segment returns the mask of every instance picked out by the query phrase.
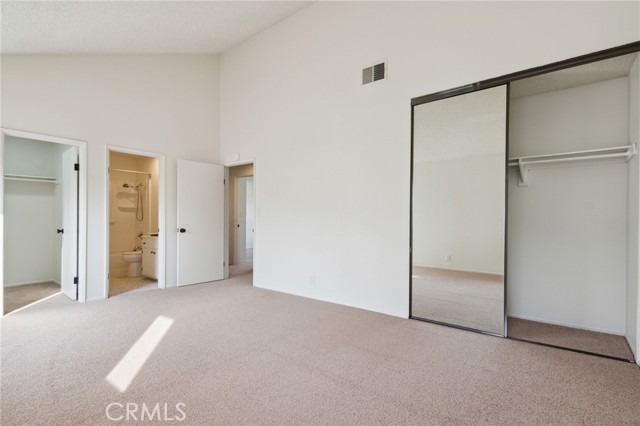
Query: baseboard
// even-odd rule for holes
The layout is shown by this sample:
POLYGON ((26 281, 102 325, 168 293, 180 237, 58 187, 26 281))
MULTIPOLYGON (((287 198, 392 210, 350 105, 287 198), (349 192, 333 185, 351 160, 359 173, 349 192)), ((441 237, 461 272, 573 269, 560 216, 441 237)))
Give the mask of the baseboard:
POLYGON ((405 314, 382 311, 367 307, 352 305, 329 298, 325 298, 296 292, 290 290, 286 291, 268 286, 262 284, 254 281, 253 285, 254 287, 289 295, 313 300, 342 306, 366 311, 398 318, 407 319, 408 317, 408 312, 405 314))
POLYGON ((511 313, 507 313, 507 316, 520 319, 538 322, 547 324, 556 325, 579 329, 610 334, 621 336, 624 336, 624 332, 602 328, 588 326, 567 322, 544 319, 535 317, 511 313))
POLYGON ((52 282, 60 286, 60 284, 57 280, 51 279, 45 279, 43 280, 28 281, 26 282, 12 283, 8 284, 6 283, 5 282, 4 287, 15 287, 24 285, 39 284, 45 283, 52 282))

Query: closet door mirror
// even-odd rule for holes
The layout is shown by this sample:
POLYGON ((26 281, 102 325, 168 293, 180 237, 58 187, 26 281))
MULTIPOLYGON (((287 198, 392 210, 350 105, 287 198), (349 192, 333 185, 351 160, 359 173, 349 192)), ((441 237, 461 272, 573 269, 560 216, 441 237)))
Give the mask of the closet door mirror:
POLYGON ((412 284, 411 317, 504 335, 505 176, 507 112, 507 89, 505 85, 414 106, 412 197, 412 284))

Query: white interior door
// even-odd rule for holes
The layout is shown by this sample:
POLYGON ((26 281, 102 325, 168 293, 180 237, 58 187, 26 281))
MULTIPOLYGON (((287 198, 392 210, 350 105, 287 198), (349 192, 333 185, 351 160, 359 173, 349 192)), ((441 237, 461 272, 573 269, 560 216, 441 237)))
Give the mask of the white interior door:
POLYGON ((178 254, 177 269, 177 285, 181 286, 224 279, 224 166, 183 160, 178 160, 177 175, 178 204, 177 217, 178 228, 177 249, 178 254))
POLYGON ((253 243, 254 223, 255 220, 254 215, 254 184, 253 177, 249 177, 247 180, 246 189, 246 237, 247 261, 252 261, 252 256, 253 243))
POLYGON ((235 244, 235 263, 246 262, 246 195, 247 177, 236 178, 235 187, 236 218, 235 227, 235 237, 236 235, 235 244))
POLYGON ((78 148, 74 146, 68 149, 62 153, 62 195, 63 223, 61 267, 61 286, 62 290, 67 296, 73 300, 77 300, 78 296, 78 172, 75 165, 78 163, 78 148))

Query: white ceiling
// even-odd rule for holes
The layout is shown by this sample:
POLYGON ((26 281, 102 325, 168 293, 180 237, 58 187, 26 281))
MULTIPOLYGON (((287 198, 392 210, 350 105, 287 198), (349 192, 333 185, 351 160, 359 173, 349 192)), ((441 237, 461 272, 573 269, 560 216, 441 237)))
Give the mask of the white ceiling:
POLYGON ((624 77, 628 75, 635 59, 637 53, 633 53, 626 55, 620 56, 605 60, 591 63, 521 80, 511 83, 510 96, 513 98, 523 97, 585 85, 609 80, 624 77))
POLYGON ((314 1, 1 1, 2 18, 1 41, 2 54, 132 54, 137 53, 166 54, 172 53, 189 54, 213 54, 220 53, 310 5, 314 1))

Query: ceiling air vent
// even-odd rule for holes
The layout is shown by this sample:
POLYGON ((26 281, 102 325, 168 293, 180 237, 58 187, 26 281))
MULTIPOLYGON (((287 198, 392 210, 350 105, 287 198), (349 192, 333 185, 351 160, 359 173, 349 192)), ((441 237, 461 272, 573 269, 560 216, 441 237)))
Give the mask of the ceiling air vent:
POLYGON ((362 85, 385 79, 386 77, 386 63, 383 62, 369 67, 362 70, 362 85))

